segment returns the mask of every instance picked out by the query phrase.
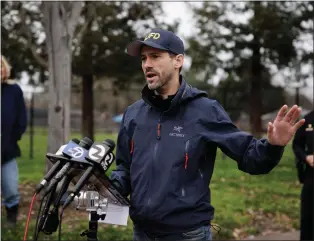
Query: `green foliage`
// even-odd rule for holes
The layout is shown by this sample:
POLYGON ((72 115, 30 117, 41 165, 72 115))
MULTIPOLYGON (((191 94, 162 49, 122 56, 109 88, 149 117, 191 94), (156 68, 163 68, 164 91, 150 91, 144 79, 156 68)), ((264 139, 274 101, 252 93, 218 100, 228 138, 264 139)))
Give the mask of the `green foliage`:
POLYGON ((204 69, 211 75, 215 73, 217 68, 221 68, 225 70, 229 73, 234 71, 242 65, 244 61, 251 58, 254 46, 256 40, 259 44, 259 49, 261 52, 264 65, 270 62, 277 65, 278 69, 287 65, 296 55, 296 50, 292 43, 300 34, 300 17, 307 13, 293 12, 299 5, 294 3, 284 2, 262 2, 261 4, 254 2, 248 2, 243 4, 227 2, 222 3, 210 2, 204 2, 202 8, 194 7, 193 9, 197 27, 199 30, 197 35, 190 38, 189 42, 190 47, 187 53, 193 57, 192 68, 200 70, 204 69), (241 14, 250 16, 247 22, 239 21, 229 16, 234 16, 234 14, 241 14), (225 51, 233 56, 227 60, 222 60, 219 54, 225 51))
POLYGON ((191 71, 200 81, 209 82, 219 71, 226 74, 220 78, 220 83, 213 96, 225 103, 226 110, 238 117, 240 109, 250 113, 251 129, 260 132, 261 128, 260 116, 265 113, 280 108, 284 102, 283 91, 270 85, 271 75, 270 67, 280 70, 286 67, 296 68, 293 64, 302 60, 306 61, 308 54, 303 52, 296 48, 295 41, 312 27, 305 29, 303 27, 305 21, 310 21, 309 14, 313 6, 306 7, 304 3, 283 2, 211 2, 205 2, 199 7, 192 7, 196 24, 197 33, 188 39, 189 47, 187 54, 192 57, 191 71), (228 101, 231 97, 232 103, 228 101))
POLYGON ((128 43, 136 39, 141 35, 146 34, 149 29, 155 26, 159 26, 163 24, 156 20, 156 16, 162 13, 161 4, 156 2, 86 2, 85 8, 82 15, 83 23, 78 27, 74 53, 73 64, 73 70, 76 75, 83 76, 87 74, 92 74, 97 77, 105 77, 113 79, 113 83, 119 87, 127 87, 130 81, 140 81, 142 76, 140 68, 140 62, 136 61, 125 53, 125 49, 128 43), (140 34, 136 30, 135 25, 141 26, 138 22, 146 20, 148 23, 150 19, 153 24, 142 24, 143 31, 140 34))
MULTIPOLYGON (((86 1, 80 18, 74 35, 72 45, 73 53, 72 66, 73 74, 78 76, 91 75, 98 77, 106 77, 112 80, 114 85, 120 88, 127 87, 130 81, 142 81, 142 75, 140 67, 140 61, 136 61, 125 53, 125 47, 130 41, 144 36, 152 27, 159 27, 176 31, 177 23, 169 25, 158 19, 157 16, 162 16, 163 14, 160 2, 108 2, 86 1)), ((46 81, 43 71, 47 70, 48 57, 46 48, 44 27, 42 21, 41 2, 17 2, 1 1, 1 18, 2 22, 1 29, 2 34, 1 38, 3 45, 2 52, 12 64, 14 68, 14 72, 18 78, 23 70, 31 75, 37 72, 42 72, 41 81, 46 81)))
MULTIPOLYGON (((235 81, 230 75, 227 79, 220 82, 217 87, 212 89, 210 97, 218 100, 227 111, 230 116, 232 120, 236 120, 239 116, 242 111, 249 112, 250 103, 247 101, 249 98, 249 92, 247 83, 243 81, 235 81)), ((263 114, 271 112, 277 110, 279 106, 281 106, 285 104, 284 90, 280 87, 273 86, 269 83, 265 83, 261 91, 263 108, 262 113, 263 114)))
POLYGON ((1 1, 1 41, 2 45, 1 50, 2 54, 7 57, 8 60, 12 66, 12 74, 14 78, 20 77, 22 72, 24 71, 32 76, 35 72, 40 72, 46 63, 42 60, 47 57, 45 49, 45 44, 42 40, 43 29, 41 24, 42 14, 40 10, 40 2, 1 1), (34 57, 34 53, 36 53, 36 58, 34 57))
MULTIPOLYGON (((212 225, 218 225, 221 229, 219 234, 212 228, 214 239, 233 239, 237 237, 243 237, 253 234, 259 234, 266 229, 281 231, 286 231, 299 226, 299 205, 300 185, 297 180, 294 156, 291 149, 291 145, 288 145, 285 150, 284 155, 278 166, 267 175, 252 176, 238 170, 236 162, 218 152, 213 176, 210 184, 211 192, 211 201, 215 209, 215 215, 212 225)), ((2 240, 21 240, 23 236, 26 218, 30 202, 31 195, 34 187, 43 177, 45 168, 46 130, 42 130, 36 129, 36 134, 34 142, 35 148, 35 156, 34 160, 28 160, 29 147, 28 136, 24 136, 20 143, 23 155, 19 160, 19 164, 22 199, 22 209, 20 214, 21 218, 17 229, 14 231, 2 228, 2 240)), ((64 214, 64 219, 62 222, 62 240, 86 240, 86 237, 80 237, 80 233, 88 228, 87 213, 73 210, 67 210, 64 214)), ((99 224, 98 233, 99 240, 132 240, 132 222, 130 219, 127 227, 99 224)), ((29 241, 32 237, 36 216, 39 203, 36 203, 30 226, 29 235, 29 241)), ((110 138, 116 140, 117 135, 110 135, 103 133, 98 133, 95 137, 95 141, 101 141, 106 138, 110 138)), ((40 234, 40 240, 57 240, 58 231, 50 236, 42 234, 40 234)), ((80 138, 80 134, 75 133, 70 138, 80 138)), ((2 225, 5 225, 4 215, 2 225)), ((2 211, 2 216, 6 213, 2 211)))

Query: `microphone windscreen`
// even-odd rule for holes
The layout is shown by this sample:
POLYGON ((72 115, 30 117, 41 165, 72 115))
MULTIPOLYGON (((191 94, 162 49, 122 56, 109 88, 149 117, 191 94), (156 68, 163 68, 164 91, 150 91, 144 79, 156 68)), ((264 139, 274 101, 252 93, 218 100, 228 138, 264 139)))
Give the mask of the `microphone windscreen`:
POLYGON ((90 138, 86 137, 85 137, 80 141, 80 145, 86 149, 88 149, 92 146, 93 142, 90 138))
POLYGON ((107 139, 105 140, 104 140, 103 144, 105 144, 112 150, 114 150, 115 146, 114 140, 113 142, 111 139, 107 139))
POLYGON ((72 140, 74 143, 79 144, 80 143, 79 139, 75 138, 72 139, 72 140))

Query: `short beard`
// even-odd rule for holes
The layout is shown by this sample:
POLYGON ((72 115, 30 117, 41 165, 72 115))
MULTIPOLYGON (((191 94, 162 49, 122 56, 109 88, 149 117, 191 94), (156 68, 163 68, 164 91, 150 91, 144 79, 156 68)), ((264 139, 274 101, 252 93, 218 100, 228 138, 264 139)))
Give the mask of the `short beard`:
POLYGON ((173 74, 174 73, 170 73, 165 77, 165 81, 164 82, 160 81, 156 87, 153 87, 148 85, 148 88, 153 91, 158 91, 156 92, 160 93, 161 88, 167 84, 172 80, 173 74))
POLYGON ((150 84, 147 85, 149 89, 153 91, 157 91, 159 88, 163 86, 161 82, 159 82, 156 86, 148 85, 150 84))

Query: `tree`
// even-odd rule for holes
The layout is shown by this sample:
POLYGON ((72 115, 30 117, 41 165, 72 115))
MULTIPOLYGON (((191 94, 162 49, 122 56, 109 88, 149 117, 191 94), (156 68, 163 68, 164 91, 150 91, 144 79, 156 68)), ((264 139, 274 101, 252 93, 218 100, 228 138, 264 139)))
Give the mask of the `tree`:
MULTIPOLYGON (((46 51, 45 50, 45 43, 43 40, 44 30, 42 24, 42 13, 40 9, 40 2, 15 2, 1 1, 1 38, 2 46, 1 51, 8 59, 12 63, 13 73, 17 79, 20 77, 22 72, 26 72, 29 76, 33 76, 35 73, 48 68, 46 51)), ((42 79, 43 82, 46 79, 42 79)))
POLYGON ((270 81, 270 75, 262 77, 264 72, 268 72, 271 65, 275 66, 279 69, 289 65, 296 55, 296 49, 293 44, 295 40, 300 33, 295 21, 299 16, 293 11, 297 8, 293 4, 287 9, 288 2, 258 2, 236 3, 225 2, 223 3, 214 3, 206 2, 199 8, 193 8, 195 18, 197 22, 198 33, 188 41, 190 46, 188 53, 192 58, 192 64, 191 68, 195 71, 200 71, 204 81, 209 79, 220 69, 224 70, 234 81, 244 81, 248 87, 248 101, 250 104, 250 114, 251 130, 254 135, 259 136, 262 130, 261 121, 261 116, 264 111, 262 89, 269 85, 270 81), (243 16, 248 15, 247 21, 236 21, 239 15, 243 16))
MULTIPOLYGON (((157 26, 176 30, 177 22, 172 26, 166 25, 155 17, 162 15, 161 4, 152 2, 89 2, 83 2, 83 8, 74 33, 72 42, 73 54, 72 58, 73 60, 72 70, 74 75, 79 76, 82 80, 82 135, 87 136, 93 139, 93 83, 95 78, 105 78, 109 79, 113 82, 114 94, 118 95, 120 89, 125 89, 131 82, 142 81, 142 75, 139 63, 124 53, 125 46, 130 41, 146 33, 147 29, 157 26)), ((25 70, 31 75, 37 72, 45 73, 43 80, 48 79, 48 56, 44 38, 39 36, 45 36, 44 28, 42 25, 43 19, 43 15, 39 7, 41 3, 27 3, 21 2, 15 3, 7 2, 1 10, 3 17, 7 19, 4 29, 7 46, 11 46, 7 49, 9 58, 15 59, 18 74, 25 70), (16 55, 16 50, 24 54, 16 55), (18 62, 17 56, 23 56, 18 62), (15 45, 18 41, 19 46, 15 45)), ((117 113, 119 108, 116 105, 117 113)))
POLYGON ((82 8, 82 2, 42 2, 43 21, 46 35, 46 42, 49 62, 49 94, 48 123, 49 127, 48 132, 48 152, 56 152, 61 145, 67 142, 70 136, 70 107, 71 85, 72 40, 76 24, 82 8))
MULTIPOLYGON (((93 139, 94 135, 93 124, 93 83, 95 78, 105 78, 110 79, 113 83, 114 90, 114 95, 117 96, 120 90, 126 89, 132 82, 137 82, 142 80, 142 75, 139 62, 134 60, 125 53, 125 48, 128 43, 138 37, 141 33, 136 32, 135 26, 141 27, 143 33, 149 30, 146 29, 156 26, 163 26, 170 28, 159 21, 158 22, 155 16, 162 14, 161 3, 147 2, 86 2, 82 14, 82 23, 78 26, 74 44, 73 70, 76 75, 81 76, 82 80, 82 134, 93 139), (152 24, 140 24, 139 22, 144 20, 152 24)), ((118 114, 118 106, 116 106, 116 114, 118 114)))

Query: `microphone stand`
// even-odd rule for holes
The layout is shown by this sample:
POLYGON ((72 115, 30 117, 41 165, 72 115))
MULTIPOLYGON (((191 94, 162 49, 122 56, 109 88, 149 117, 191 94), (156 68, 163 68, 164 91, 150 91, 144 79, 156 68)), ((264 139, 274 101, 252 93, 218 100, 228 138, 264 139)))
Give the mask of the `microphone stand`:
POLYGON ((106 202, 98 207, 94 206, 95 200, 91 199, 89 201, 91 207, 86 209, 89 211, 89 218, 90 216, 89 223, 89 229, 81 233, 80 236, 87 236, 87 241, 98 241, 97 235, 98 227, 98 220, 103 220, 105 219, 108 206, 108 202, 106 199, 106 202), (98 214, 98 211, 102 212, 100 213, 102 214, 98 214))
POLYGON ((89 228, 90 229, 86 230, 79 235, 82 236, 87 236, 87 240, 90 241, 98 241, 97 234, 98 229, 98 225, 99 215, 98 216, 97 211, 91 211, 90 213, 89 228))

